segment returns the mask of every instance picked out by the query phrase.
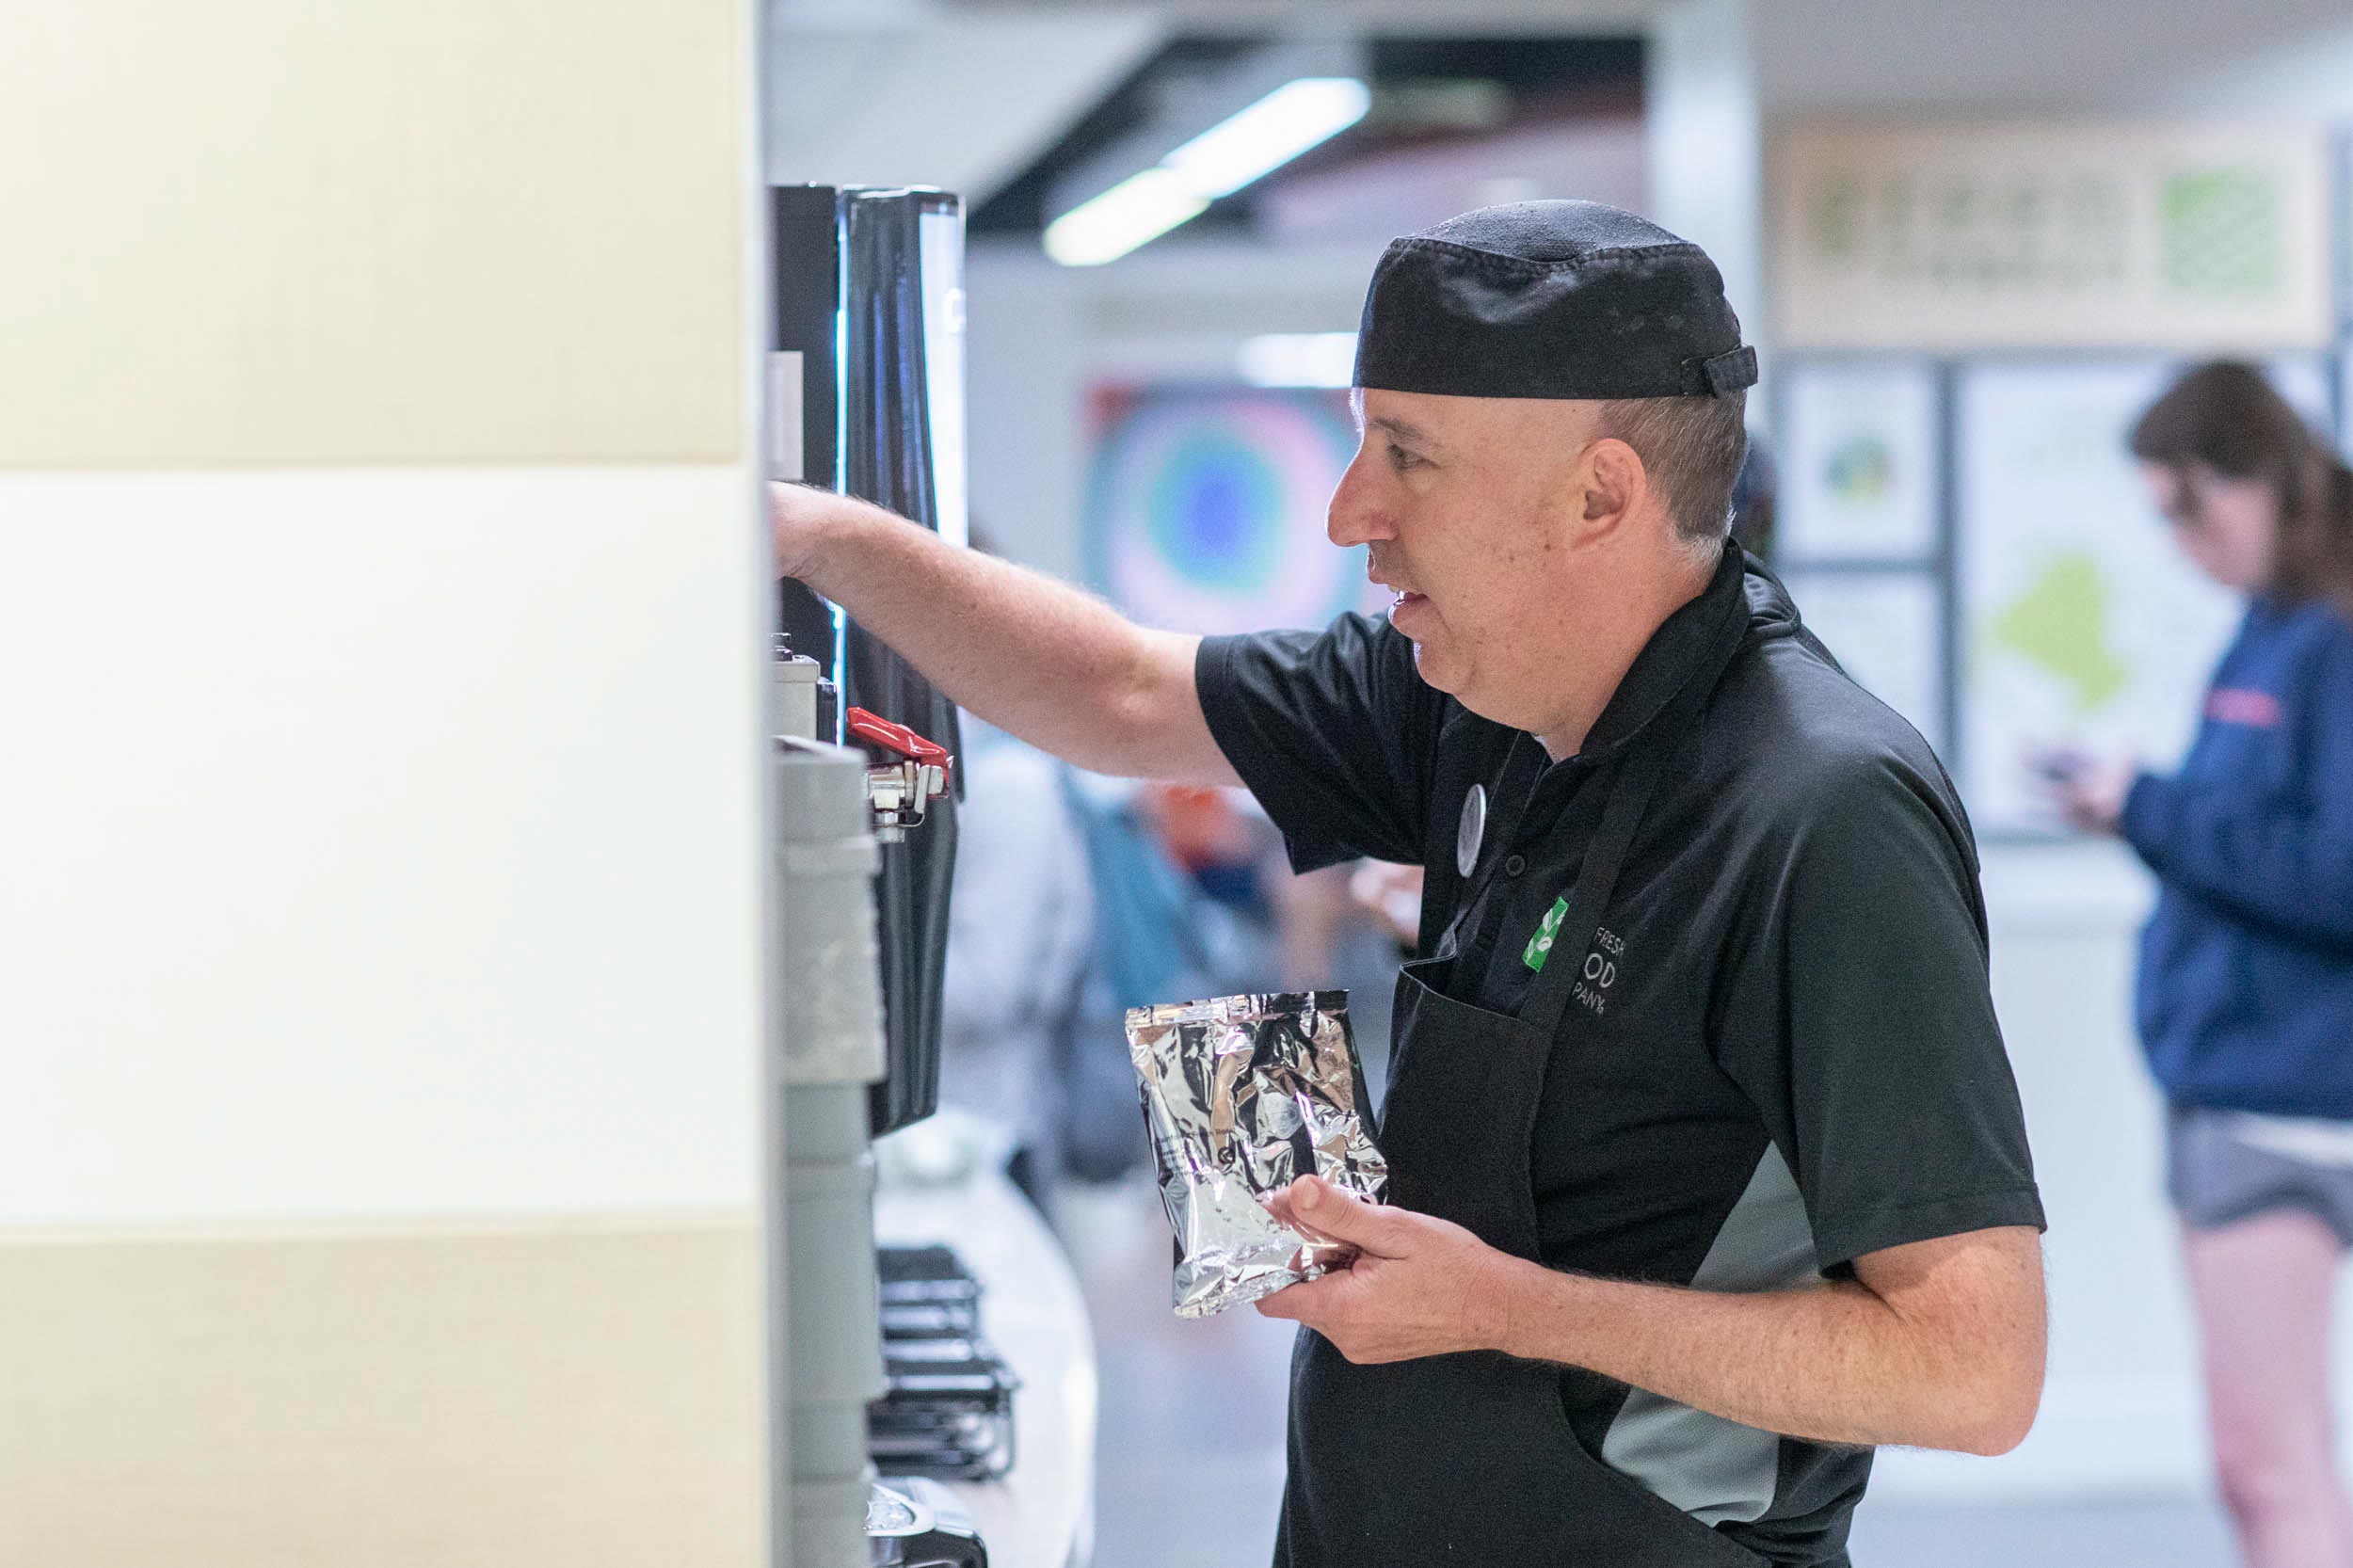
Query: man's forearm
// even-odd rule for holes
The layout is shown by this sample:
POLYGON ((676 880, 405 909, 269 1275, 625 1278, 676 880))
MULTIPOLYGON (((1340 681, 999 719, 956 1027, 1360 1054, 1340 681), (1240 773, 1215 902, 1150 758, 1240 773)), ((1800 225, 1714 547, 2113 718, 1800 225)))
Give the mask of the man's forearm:
POLYGON ((1904 1318, 1867 1288, 1850 1281, 1773 1292, 1733 1294, 1569 1275, 1514 1259, 1499 1302, 1499 1348, 1516 1356, 1575 1364, 1674 1400, 1753 1427, 1823 1442, 1915 1446, 1979 1452, 2004 1452, 2024 1436, 2012 1369, 1972 1364, 1966 1352, 1904 1318))
POLYGON ((861 625, 907 659, 949 697, 994 725, 1084 767, 1109 773, 1232 782, 1190 694, 1192 640, 1137 628, 1096 598, 1039 573, 948 544, 934 534, 865 504, 829 499, 809 512, 802 558, 787 563, 803 581, 848 609, 861 625))

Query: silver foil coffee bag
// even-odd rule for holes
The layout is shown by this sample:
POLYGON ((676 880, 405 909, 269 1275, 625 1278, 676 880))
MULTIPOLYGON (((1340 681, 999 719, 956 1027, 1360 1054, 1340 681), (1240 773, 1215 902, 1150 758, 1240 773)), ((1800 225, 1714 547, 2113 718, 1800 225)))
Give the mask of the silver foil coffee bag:
POLYGON ((1386 1163, 1373 1143, 1371 1118, 1343 990, 1237 996, 1128 1010, 1126 1024, 1162 1199, 1177 1242, 1173 1292, 1176 1313, 1193 1319, 1243 1304, 1345 1263, 1353 1250, 1279 1224, 1259 1200, 1310 1173, 1371 1201, 1383 1201, 1387 1186, 1386 1163))

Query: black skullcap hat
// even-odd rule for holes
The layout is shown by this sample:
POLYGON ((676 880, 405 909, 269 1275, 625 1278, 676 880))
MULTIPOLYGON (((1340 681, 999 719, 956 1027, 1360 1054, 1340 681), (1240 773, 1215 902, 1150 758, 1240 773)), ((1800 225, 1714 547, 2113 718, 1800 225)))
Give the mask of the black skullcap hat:
POLYGON ((1593 399, 1720 395, 1749 387, 1758 380, 1754 350, 1744 346, 1717 267, 1700 248, 1632 214, 1588 200, 1541 200, 1485 207, 1390 243, 1376 267, 1364 307, 1353 381, 1358 387, 1462 396, 1593 399))

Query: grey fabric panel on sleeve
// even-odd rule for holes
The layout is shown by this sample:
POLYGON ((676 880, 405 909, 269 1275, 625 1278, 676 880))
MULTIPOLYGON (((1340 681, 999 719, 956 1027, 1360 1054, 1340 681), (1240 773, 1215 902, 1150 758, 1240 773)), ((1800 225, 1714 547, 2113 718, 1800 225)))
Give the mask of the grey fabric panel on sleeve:
MULTIPOLYGON (((1684 1405, 1639 1388, 1631 1390, 1606 1435, 1601 1455, 1604 1462, 1705 1523, 1748 1522, 1762 1518, 1773 1504, 1779 1473, 1780 1436, 1684 1405)), ((1813 1233, 1795 1178, 1777 1147, 1769 1144, 1690 1283, 1694 1289, 1744 1292, 1797 1287, 1818 1277, 1813 1233)))

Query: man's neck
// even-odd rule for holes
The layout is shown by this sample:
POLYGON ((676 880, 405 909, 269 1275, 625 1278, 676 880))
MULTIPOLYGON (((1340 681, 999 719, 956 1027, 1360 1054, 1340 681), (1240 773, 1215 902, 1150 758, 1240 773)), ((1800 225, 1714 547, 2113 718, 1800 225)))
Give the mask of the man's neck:
POLYGON ((1557 715, 1534 733, 1552 762, 1577 755, 1638 657, 1668 618, 1704 593, 1714 576, 1714 566, 1694 564, 1687 569, 1663 572, 1650 578, 1646 592, 1641 585, 1609 596, 1607 611, 1590 619, 1587 633, 1569 646, 1558 688, 1564 697, 1557 715))

